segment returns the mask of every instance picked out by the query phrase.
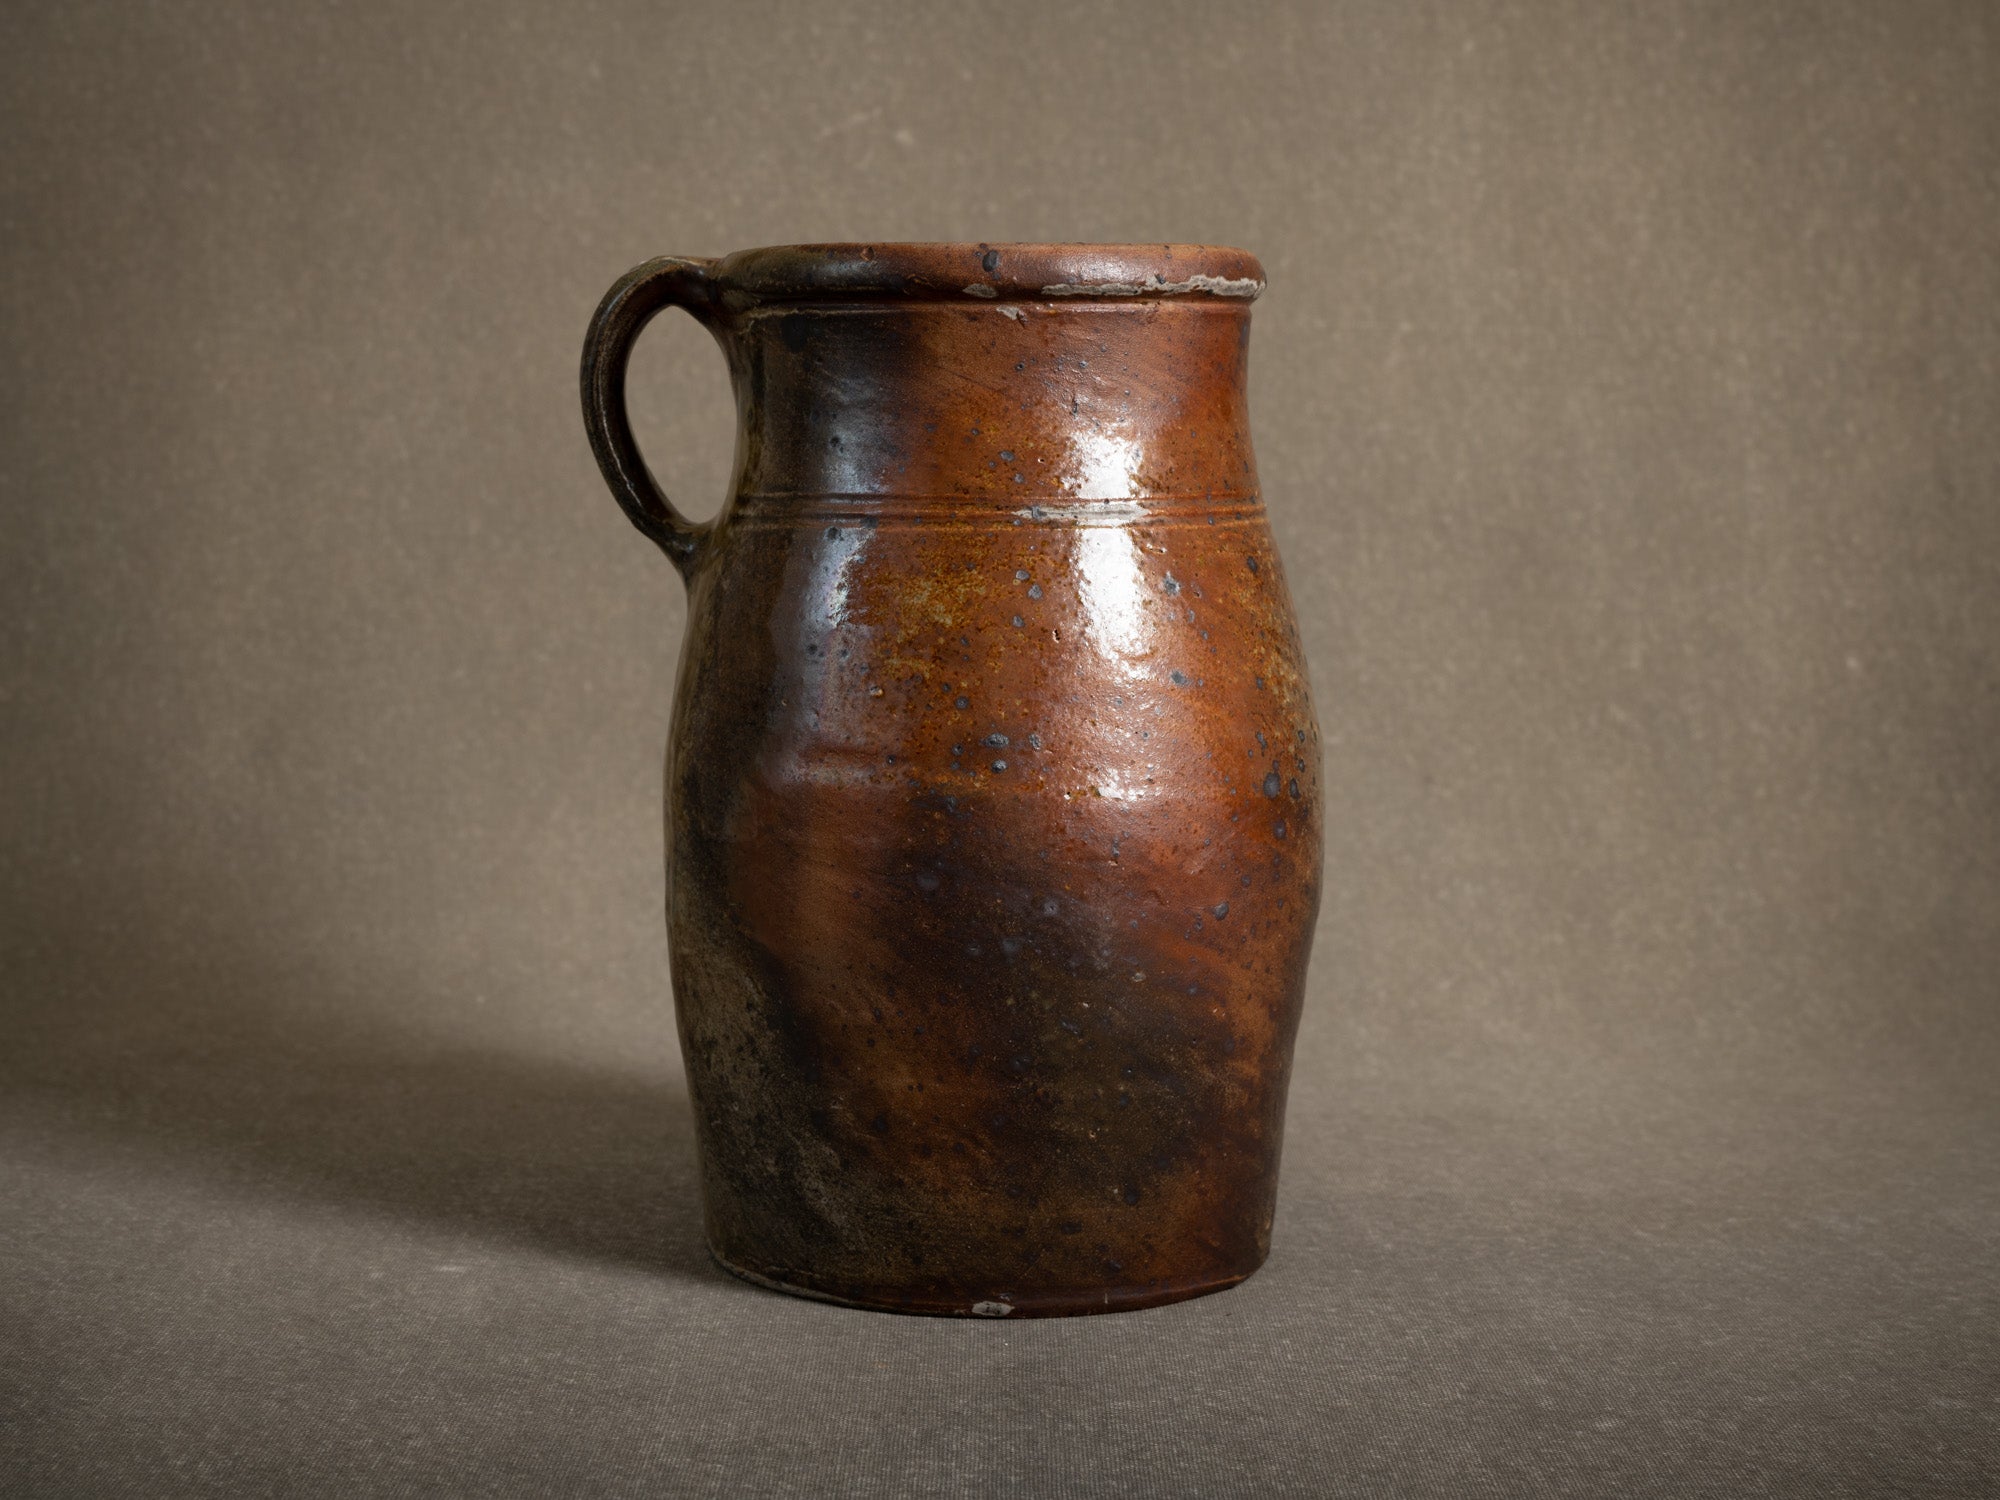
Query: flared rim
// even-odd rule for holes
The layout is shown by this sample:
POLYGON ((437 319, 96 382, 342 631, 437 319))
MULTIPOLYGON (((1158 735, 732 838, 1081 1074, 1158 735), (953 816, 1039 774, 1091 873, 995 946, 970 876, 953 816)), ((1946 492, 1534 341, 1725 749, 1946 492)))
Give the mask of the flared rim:
POLYGON ((756 302, 842 297, 951 299, 967 301, 1167 298, 1186 297, 1248 302, 1265 290, 1265 272, 1256 258, 1243 250, 1205 245, 1171 244, 866 243, 856 242, 765 247, 731 254, 714 263, 710 275, 723 293, 756 302))

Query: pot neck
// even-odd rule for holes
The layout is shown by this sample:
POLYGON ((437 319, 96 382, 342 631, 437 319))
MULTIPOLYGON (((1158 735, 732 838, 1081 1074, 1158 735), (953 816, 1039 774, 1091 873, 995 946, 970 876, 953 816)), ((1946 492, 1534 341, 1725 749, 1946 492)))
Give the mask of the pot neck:
POLYGON ((764 305, 719 316, 712 326, 730 359, 740 416, 736 492, 743 497, 854 495, 959 498, 1030 507, 1126 500, 1242 499, 1258 492, 1244 391, 1250 312, 1247 298, 1103 298, 1031 300, 828 301, 764 305))

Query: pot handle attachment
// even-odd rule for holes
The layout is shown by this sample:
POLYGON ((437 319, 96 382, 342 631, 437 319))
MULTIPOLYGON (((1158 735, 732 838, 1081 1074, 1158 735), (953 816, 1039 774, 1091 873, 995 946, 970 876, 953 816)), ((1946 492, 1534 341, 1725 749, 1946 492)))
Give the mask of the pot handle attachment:
POLYGON ((708 327, 716 308, 710 260, 662 256, 634 268, 615 283, 599 305, 586 335, 581 366, 581 394, 586 431, 594 454, 614 498, 637 529, 660 546, 685 579, 698 565, 714 523, 693 524, 677 510, 650 472, 638 450, 626 409, 625 384, 630 351, 640 333, 663 308, 677 305, 708 327))

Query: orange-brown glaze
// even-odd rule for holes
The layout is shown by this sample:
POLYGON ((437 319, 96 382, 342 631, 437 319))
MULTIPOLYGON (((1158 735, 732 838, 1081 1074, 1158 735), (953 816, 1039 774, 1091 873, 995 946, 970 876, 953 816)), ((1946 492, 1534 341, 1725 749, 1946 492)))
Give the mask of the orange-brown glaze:
POLYGON ((1270 1242, 1286 1084, 1321 878, 1319 746, 1293 614, 1258 494, 1243 393, 1253 259, 1194 247, 965 246, 810 247, 640 268, 606 299, 585 362, 586 411, 613 490, 688 576, 689 624, 669 752, 670 926, 678 1016, 698 1122, 709 1240, 719 1260, 756 1280, 838 1300, 911 1311, 1035 1315, 1145 1306, 1231 1285, 1261 1264, 1270 1242), (646 317, 670 301, 696 312, 729 354, 741 418, 736 491, 712 528, 688 528, 649 484, 621 420, 623 356, 646 317))

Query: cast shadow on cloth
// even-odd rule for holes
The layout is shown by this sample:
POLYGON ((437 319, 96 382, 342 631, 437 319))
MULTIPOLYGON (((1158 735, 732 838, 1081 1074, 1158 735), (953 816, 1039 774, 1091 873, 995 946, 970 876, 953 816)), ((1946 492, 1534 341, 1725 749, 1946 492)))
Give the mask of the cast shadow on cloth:
MULTIPOLYGON (((667 1064, 619 1069, 530 1054, 393 1020, 381 1003, 395 989, 354 976, 317 973, 311 964, 205 951, 198 961, 161 962, 157 954, 89 952, 43 952, 24 1023, 0 1058, 0 1087, 13 1127, 159 1158, 163 1168, 195 1171, 234 1192, 340 1204, 440 1229, 707 1280, 723 1278, 703 1251, 691 1118, 684 1087, 667 1064)), ((407 995, 401 1009, 422 1016, 421 995, 407 995)))

